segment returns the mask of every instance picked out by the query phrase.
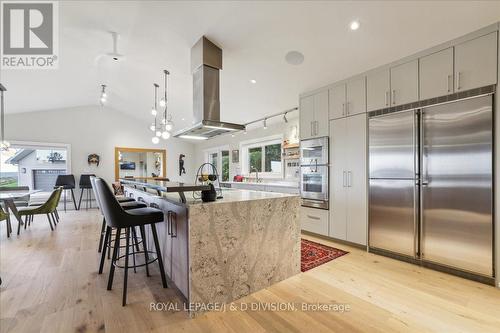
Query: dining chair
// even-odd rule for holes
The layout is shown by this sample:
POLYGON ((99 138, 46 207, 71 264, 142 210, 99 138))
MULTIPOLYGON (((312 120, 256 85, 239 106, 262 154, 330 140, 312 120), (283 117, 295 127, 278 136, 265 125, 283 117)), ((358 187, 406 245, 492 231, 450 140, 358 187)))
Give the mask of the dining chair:
POLYGON ((92 187, 90 179, 90 177, 95 177, 95 174, 83 174, 80 176, 79 187, 81 189, 80 196, 78 206, 78 210, 80 210, 82 199, 85 193, 86 200, 85 201, 86 205, 85 206, 87 211, 89 207, 92 208, 92 194, 91 196, 92 187))
POLYGON ((10 216, 7 212, 6 213, 0 205, 0 221, 4 221, 5 219, 6 223, 7 237, 10 237, 10 234, 12 231, 10 220, 10 216))
POLYGON ((74 175, 70 174, 68 175, 58 175, 56 181, 54 188, 57 188, 62 186, 64 191, 64 210, 66 213, 66 194, 67 190, 70 190, 75 210, 78 210, 74 194, 74 190, 76 186, 75 179, 74 175))
MULTIPOLYGON (((18 209, 19 215, 21 216, 25 216, 24 227, 26 229, 27 224, 32 221, 35 215, 46 215, 49 222, 50 227, 52 231, 54 230, 51 219, 51 215, 55 226, 57 222, 54 213, 55 211, 59 202, 59 201, 63 187, 61 186, 53 191, 48 199, 45 203, 40 206, 34 206, 22 207, 18 209)), ((21 234, 20 233, 20 223, 18 223, 17 235, 21 234)))

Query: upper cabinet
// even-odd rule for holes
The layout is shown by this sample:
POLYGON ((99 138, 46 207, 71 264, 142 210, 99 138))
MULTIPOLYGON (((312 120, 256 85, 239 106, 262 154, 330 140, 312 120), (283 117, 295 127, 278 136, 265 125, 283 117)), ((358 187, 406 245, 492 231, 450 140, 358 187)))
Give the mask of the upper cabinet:
POLYGON ((366 79, 363 75, 363 77, 353 79, 333 87, 329 89, 330 102, 329 119, 336 119, 357 114, 366 112, 366 79))
POLYGON ((384 69, 373 73, 368 74, 366 78, 366 97, 367 111, 371 111, 384 108, 390 106, 390 73, 388 69, 384 69))
POLYGON ((300 109, 299 113, 300 117, 300 135, 301 139, 305 139, 324 136, 328 136, 328 123, 329 101, 328 91, 326 90, 300 99, 300 109))
POLYGON ((449 48, 444 50, 437 52, 419 59, 419 70, 420 78, 419 76, 420 99, 423 100, 440 96, 443 96, 454 92, 453 83, 453 48, 449 48))
POLYGON ((493 84, 497 83, 497 31, 487 35, 459 44, 455 46, 455 89, 457 92, 471 89, 493 84))
POLYGON ((395 106, 417 101, 418 99, 418 61, 416 60, 390 68, 390 74, 391 96, 390 95, 391 106, 395 106))

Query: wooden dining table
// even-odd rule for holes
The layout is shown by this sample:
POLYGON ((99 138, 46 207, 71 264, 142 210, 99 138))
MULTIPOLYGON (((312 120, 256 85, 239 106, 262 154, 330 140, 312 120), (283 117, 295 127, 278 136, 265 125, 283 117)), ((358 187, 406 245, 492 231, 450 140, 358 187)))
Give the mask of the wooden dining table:
MULTIPOLYGON (((41 192, 41 190, 36 190, 22 191, 16 190, 10 191, 6 190, 0 192, 0 202, 3 202, 6 209, 7 214, 11 213, 15 216, 18 221, 18 223, 22 225, 23 223, 22 219, 15 204, 15 201, 26 197, 31 195, 35 193, 41 192)), ((12 228, 10 224, 8 226, 10 234, 12 232, 12 228)))

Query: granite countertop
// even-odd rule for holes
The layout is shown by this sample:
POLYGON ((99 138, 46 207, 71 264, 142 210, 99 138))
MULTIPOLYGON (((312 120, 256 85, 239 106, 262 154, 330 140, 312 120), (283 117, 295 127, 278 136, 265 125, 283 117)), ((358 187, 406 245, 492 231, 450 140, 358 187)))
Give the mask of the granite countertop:
POLYGON ((273 182, 259 182, 261 183, 253 182, 244 182, 224 181, 226 182, 221 182, 221 184, 233 184, 237 185, 241 184, 243 185, 264 186, 278 187, 293 188, 299 188, 299 186, 298 182, 277 182, 279 181, 273 182))
MULTIPOLYGON (((207 205, 236 202, 240 202, 249 201, 269 199, 279 198, 294 197, 298 196, 298 194, 277 193, 273 192, 256 191, 252 190, 232 189, 222 189, 222 199, 218 199, 214 202, 202 202, 201 199, 194 199, 191 194, 186 193, 187 206, 202 205, 207 205)), ((171 194, 166 193, 162 196, 173 201, 178 201, 178 196, 171 194)))

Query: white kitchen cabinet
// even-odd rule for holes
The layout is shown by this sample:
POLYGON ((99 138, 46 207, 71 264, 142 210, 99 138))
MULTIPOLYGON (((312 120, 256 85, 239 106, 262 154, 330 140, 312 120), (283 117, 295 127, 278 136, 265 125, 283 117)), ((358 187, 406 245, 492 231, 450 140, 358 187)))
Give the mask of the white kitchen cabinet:
POLYGON ((463 91, 497 83, 497 31, 487 35, 459 44, 455 46, 455 91, 463 91))
POLYGON ((418 60, 414 60, 394 67, 390 68, 390 75, 391 97, 390 95, 391 106, 395 106, 417 101, 418 99, 418 60))
POLYGON ((328 136, 329 130, 328 124, 329 102, 328 90, 325 90, 314 95, 314 114, 315 128, 314 137, 319 137, 328 136))
POLYGON ((346 118, 330 121, 330 158, 331 162, 330 171, 330 217, 329 221, 330 225, 329 232, 329 236, 339 239, 345 240, 347 235, 346 227, 347 215, 347 211, 346 207, 347 203, 346 178, 347 162, 346 158, 348 145, 346 141, 347 135, 347 123, 346 118))
POLYGON ((330 124, 330 132, 331 142, 330 146, 331 166, 330 174, 332 175, 330 185, 331 185, 329 229, 329 236, 359 244, 366 245, 367 214, 367 191, 366 128, 366 114, 360 114, 355 116, 334 120, 330 124))
POLYGON ((390 106, 390 73, 388 69, 384 69, 376 72, 371 73, 366 76, 366 97, 367 111, 371 111, 384 108, 390 106))
POLYGON ((346 240, 359 244, 366 245, 367 233, 367 223, 368 219, 367 212, 367 143, 367 122, 365 114, 347 118, 347 149, 346 154, 348 163, 347 184, 347 221, 346 240))
POLYGON ((363 77, 350 80, 346 83, 346 115, 353 115, 366 112, 366 79, 363 75, 363 77))
POLYGON ((314 110, 314 96, 308 96, 300 99, 299 111, 300 125, 300 139, 306 139, 312 137, 313 130, 314 110))
POLYGON ((336 119, 341 118, 345 116, 346 96, 346 84, 340 84, 329 89, 329 119, 336 119))
POLYGON ((310 138, 326 136, 328 135, 328 124, 329 102, 328 90, 325 90, 310 96, 304 97, 300 99, 300 132, 302 140, 310 138))
POLYGON ((326 236, 328 235, 328 210, 306 207, 300 207, 300 217, 302 230, 303 230, 326 236))
POLYGON ((419 82, 420 100, 423 100, 446 95, 454 92, 453 85, 454 87, 453 72, 453 48, 448 48, 441 51, 426 56, 419 59, 419 82))

